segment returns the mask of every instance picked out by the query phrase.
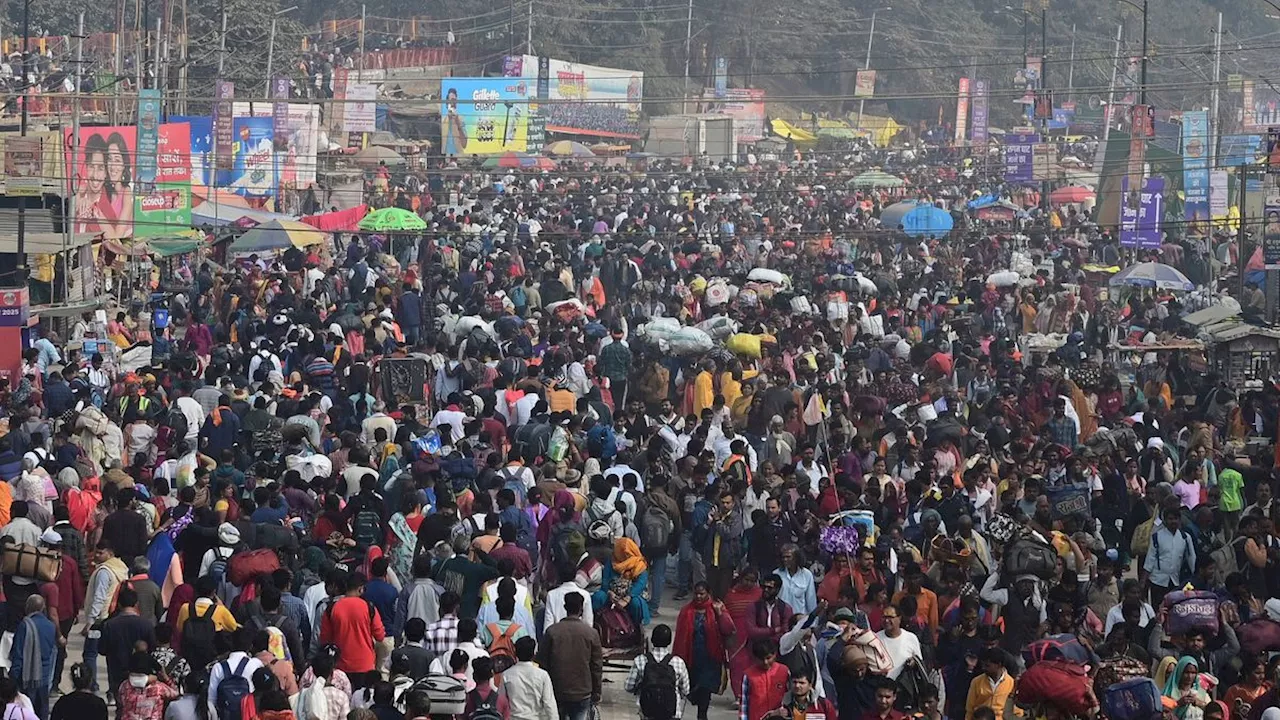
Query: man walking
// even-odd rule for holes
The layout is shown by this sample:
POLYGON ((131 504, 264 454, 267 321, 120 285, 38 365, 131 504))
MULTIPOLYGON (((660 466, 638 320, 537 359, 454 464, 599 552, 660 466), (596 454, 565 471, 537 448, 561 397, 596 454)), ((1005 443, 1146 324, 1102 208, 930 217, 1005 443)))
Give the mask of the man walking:
POLYGON ((516 664, 506 670, 502 676, 510 707, 510 720, 545 720, 559 717, 553 684, 549 673, 533 663, 538 645, 532 636, 525 636, 514 642, 516 664))
POLYGON ((555 697, 561 720, 586 720, 593 706, 600 701, 602 689, 603 657, 600 637, 595 629, 582 621, 584 601, 582 594, 572 593, 564 596, 565 618, 547 628, 538 654, 540 666, 549 670, 555 689, 555 697))
POLYGON ((36 715, 44 719, 49 714, 49 698, 53 680, 53 671, 57 655, 57 632, 53 622, 45 615, 45 599, 36 593, 28 597, 25 604, 26 615, 17 627, 10 656, 11 676, 17 681, 22 692, 30 698, 36 715))

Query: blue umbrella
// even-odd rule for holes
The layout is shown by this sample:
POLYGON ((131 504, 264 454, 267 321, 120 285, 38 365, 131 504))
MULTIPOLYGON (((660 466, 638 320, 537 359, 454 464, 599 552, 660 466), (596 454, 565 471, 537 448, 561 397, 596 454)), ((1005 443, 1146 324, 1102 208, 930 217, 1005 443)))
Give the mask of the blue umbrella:
POLYGON ((930 237, 941 238, 950 233, 954 226, 954 220, 948 212, 926 202, 902 201, 882 210, 880 221, 884 227, 894 229, 900 228, 910 237, 930 237))
POLYGON ((1176 269, 1163 263, 1144 262, 1129 267, 1112 276, 1108 284, 1113 287, 1124 286, 1188 291, 1194 289, 1194 284, 1182 273, 1176 269))

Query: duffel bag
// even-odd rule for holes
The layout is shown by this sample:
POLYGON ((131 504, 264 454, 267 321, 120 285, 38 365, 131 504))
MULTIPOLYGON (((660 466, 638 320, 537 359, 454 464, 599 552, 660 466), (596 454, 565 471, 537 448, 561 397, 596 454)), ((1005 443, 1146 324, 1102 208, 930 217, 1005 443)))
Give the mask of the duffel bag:
POLYGON ((1158 720, 1163 713, 1161 692, 1150 678, 1138 677, 1110 686, 1106 691, 1102 701, 1103 710, 1110 720, 1158 720))
POLYGON ((246 552, 237 552, 229 559, 227 569, 227 579, 236 586, 243 587, 257 578, 272 573, 281 567, 277 553, 271 549, 260 549, 246 552))
POLYGON ((1004 579, 1009 582, 1014 582, 1019 576, 1034 575, 1043 580, 1050 580, 1056 574, 1058 555, 1051 545, 1025 536, 1010 542, 1004 550, 1004 579))
POLYGON ((1085 715, 1098 704, 1085 668, 1070 662, 1051 660, 1038 663, 1024 672, 1018 680, 1016 692, 1018 705, 1030 707, 1044 704, 1053 705, 1070 715, 1085 715))
POLYGON ((59 549, 43 548, 27 544, 4 544, 0 553, 0 570, 4 575, 35 579, 42 582, 53 582, 58 579, 62 564, 62 554, 59 549))
POLYGON ((430 674, 413 684, 412 689, 424 691, 430 699, 431 715, 456 716, 464 714, 466 710, 466 688, 463 681, 449 675, 435 674, 430 674))
POLYGON ((1136 658, 1128 656, 1119 656, 1100 661, 1094 677, 1094 688, 1096 697, 1102 697, 1110 686, 1135 678, 1142 678, 1148 676, 1150 672, 1149 665, 1136 658))
POLYGON ((1241 649, 1245 653, 1257 656, 1265 652, 1280 651, 1280 623, 1266 618, 1259 618, 1240 625, 1235 629, 1241 649))
POLYGON ((1210 591, 1191 590, 1170 592, 1164 598, 1162 604, 1167 610, 1165 625, 1166 632, 1171 635, 1182 634, 1197 629, 1205 631, 1209 636, 1217 635, 1219 628, 1218 605, 1219 601, 1217 595, 1210 591))
POLYGON ((1091 660, 1091 653, 1073 634, 1065 633, 1063 634, 1051 635, 1031 643, 1024 648, 1022 653, 1026 667, 1030 667, 1039 662, 1050 660, 1062 660, 1078 664, 1088 664, 1091 660))

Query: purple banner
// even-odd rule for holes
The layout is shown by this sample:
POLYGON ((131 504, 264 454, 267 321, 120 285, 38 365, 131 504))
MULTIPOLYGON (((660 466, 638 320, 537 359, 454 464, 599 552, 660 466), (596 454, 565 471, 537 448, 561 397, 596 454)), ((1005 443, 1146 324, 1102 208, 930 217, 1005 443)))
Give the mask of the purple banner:
POLYGON ((1149 177, 1144 179, 1140 190, 1130 190, 1129 178, 1126 176, 1121 179, 1122 200, 1120 220, 1120 241, 1122 246, 1146 249, 1159 249, 1162 239, 1161 225, 1164 208, 1164 199, 1165 181, 1163 177, 1149 177))
POLYGON ((289 109, 290 81, 287 76, 276 76, 271 79, 271 96, 274 101, 272 109, 273 117, 273 140, 275 149, 278 153, 288 151, 289 133, 288 113, 289 109))
POLYGON ((234 149, 233 116, 234 85, 231 81, 217 80, 215 84, 215 99, 212 116, 214 135, 214 152, 216 159, 216 170, 232 170, 234 149))
POLYGON ((1005 182, 1031 182, 1033 178, 1033 153, 1035 145, 1041 141, 1037 133, 1019 133, 1006 135, 1005 154, 1005 182))
POLYGON ((988 130, 989 122, 988 81, 984 80, 975 80, 972 89, 971 140, 973 144, 986 144, 989 140, 989 134, 988 130))

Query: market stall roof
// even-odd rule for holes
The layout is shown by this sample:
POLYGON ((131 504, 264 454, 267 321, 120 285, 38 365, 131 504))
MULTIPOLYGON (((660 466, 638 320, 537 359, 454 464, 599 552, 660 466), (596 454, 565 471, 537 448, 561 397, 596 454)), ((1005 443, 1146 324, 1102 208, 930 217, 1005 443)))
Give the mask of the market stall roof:
POLYGON ((229 245, 228 252, 235 254, 249 254, 275 251, 293 247, 302 248, 324 242, 325 234, 304 223, 290 220, 272 220, 247 231, 229 245))
POLYGON ((862 188, 899 188, 905 186, 905 181, 901 178, 890 174, 881 170, 873 169, 865 172, 855 177, 852 182, 855 187, 862 188))
POLYGON ((291 216, 268 211, 244 207, 238 207, 216 202, 207 201, 195 206, 192 210, 192 222, 197 225, 206 224, 217 226, 230 225, 243 218, 248 218, 260 224, 276 220, 294 220, 291 216))
MULTIPOLYGON (((91 244, 96 238, 96 234, 86 233, 71 234, 69 238, 62 233, 48 232, 41 232, 35 233, 27 232, 24 243, 24 252, 29 255, 40 254, 53 254, 91 244)), ((17 253, 17 238, 16 233, 12 235, 6 233, 0 236, 0 253, 17 253)))
POLYGON ((941 237, 949 233, 954 228, 954 220, 949 213, 928 203, 913 201, 904 201, 890 206, 882 211, 880 219, 883 227, 895 229, 901 227, 906 234, 913 237, 941 237))

